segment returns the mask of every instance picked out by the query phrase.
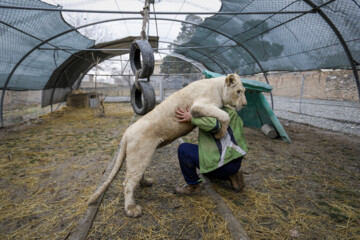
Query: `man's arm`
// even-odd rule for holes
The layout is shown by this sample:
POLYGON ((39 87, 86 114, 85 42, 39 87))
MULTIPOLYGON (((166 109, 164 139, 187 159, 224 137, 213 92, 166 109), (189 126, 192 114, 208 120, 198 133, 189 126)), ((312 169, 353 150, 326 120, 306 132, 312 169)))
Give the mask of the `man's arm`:
POLYGON ((176 114, 175 116, 179 119, 178 122, 191 122, 192 118, 192 115, 188 106, 187 106, 185 110, 184 110, 179 107, 178 108, 175 112, 176 114))
POLYGON ((205 131, 213 133, 217 133, 220 130, 221 126, 220 122, 215 118, 213 117, 201 117, 197 118, 193 117, 190 111, 189 107, 188 106, 185 110, 178 108, 175 113, 177 114, 175 116, 179 119, 178 122, 190 122, 194 125, 205 131))

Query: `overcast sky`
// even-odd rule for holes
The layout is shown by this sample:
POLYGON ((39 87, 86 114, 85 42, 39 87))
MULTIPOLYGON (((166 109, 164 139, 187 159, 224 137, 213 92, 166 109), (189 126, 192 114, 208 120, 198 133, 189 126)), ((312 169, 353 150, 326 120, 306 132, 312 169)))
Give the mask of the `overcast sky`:
MULTIPOLYGON (((51 4, 58 4, 67 9, 107 10, 136 11, 141 11, 144 5, 144 1, 136 0, 47 0, 45 1, 51 4)), ((221 2, 218 0, 162 0, 154 5, 157 12, 215 12, 219 10, 221 6, 221 2)), ((112 40, 129 36, 139 36, 141 31, 142 22, 138 20, 128 20, 126 21, 97 25, 96 28, 102 29, 107 28, 111 33, 107 40, 112 40)), ((97 14, 75 13, 70 13, 64 12, 63 14, 65 19, 71 24, 76 25, 82 25, 96 21, 117 18, 141 17, 141 14, 97 14)), ((157 26, 158 34, 162 41, 173 41, 177 36, 180 30, 181 23, 170 21, 158 21, 157 26)), ((184 20, 186 16, 184 15, 157 15, 157 17, 184 20)), ((157 35, 155 21, 150 21, 150 35, 157 35)), ((94 34, 88 37, 99 41, 100 36, 94 34)), ((201 15, 202 18, 208 17, 212 15, 201 15)), ((151 3, 150 11, 153 11, 153 7, 151 3)), ((82 33, 89 34, 85 29, 82 33)))
MULTIPOLYGON (((96 40, 96 43, 110 41, 123 38, 129 36, 140 36, 142 24, 142 20, 128 20, 124 21, 119 21, 96 25, 78 31, 90 39, 96 40)), ((55 5, 60 5, 65 9, 101 10, 122 11, 142 11, 144 4, 144 0, 55 0, 42 0, 48 3, 55 5)), ((219 11, 221 4, 220 0, 165 0, 155 1, 155 8, 156 12, 215 12, 219 11)), ((63 12, 64 19, 70 24, 76 27, 98 21, 118 18, 143 17, 139 14, 121 14, 77 13, 63 12)), ((153 19, 150 23, 150 35, 153 36, 159 35, 161 41, 166 41, 173 42, 180 31, 181 23, 170 21, 157 21, 157 29, 156 23, 153 19)), ((110 61, 105 61, 99 65, 104 70, 100 70, 101 73, 106 73, 111 68, 112 64, 117 64, 110 61)), ((166 15, 160 14, 156 18, 167 18, 172 19, 185 20, 186 15, 166 15)), ((165 54, 155 54, 155 59, 160 59, 164 57, 168 51, 161 51, 165 54)), ((168 44, 164 43, 159 43, 159 48, 166 48, 168 44)), ((128 54, 122 56, 123 60, 128 59, 128 54)), ((201 18, 209 17, 212 15, 201 15, 201 18)), ((152 3, 149 11, 154 11, 152 3)), ((90 72, 94 73, 94 69, 90 72)))

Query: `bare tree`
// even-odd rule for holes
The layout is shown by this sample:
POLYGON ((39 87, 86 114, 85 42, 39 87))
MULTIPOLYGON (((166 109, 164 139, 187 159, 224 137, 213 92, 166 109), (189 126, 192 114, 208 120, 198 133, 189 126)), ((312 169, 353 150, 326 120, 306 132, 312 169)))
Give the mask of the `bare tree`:
MULTIPOLYGON (((98 24, 100 25, 94 25, 84 28, 79 29, 78 31, 83 35, 87 37, 96 41, 97 43, 102 42, 108 41, 113 39, 112 35, 113 37, 112 29, 103 24, 98 24)), ((64 13, 64 16, 69 24, 75 27, 83 26, 92 22, 95 22, 99 20, 93 17, 87 13, 64 13)))

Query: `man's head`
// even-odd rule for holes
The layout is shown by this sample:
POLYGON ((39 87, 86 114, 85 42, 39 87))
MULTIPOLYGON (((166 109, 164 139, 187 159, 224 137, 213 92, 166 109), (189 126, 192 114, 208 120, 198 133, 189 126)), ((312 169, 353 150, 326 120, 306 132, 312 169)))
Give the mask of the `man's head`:
POLYGON ((225 79, 225 84, 223 100, 224 101, 224 105, 228 105, 234 108, 238 111, 243 107, 247 105, 247 101, 245 95, 245 89, 241 81, 240 77, 236 74, 228 74, 225 79))

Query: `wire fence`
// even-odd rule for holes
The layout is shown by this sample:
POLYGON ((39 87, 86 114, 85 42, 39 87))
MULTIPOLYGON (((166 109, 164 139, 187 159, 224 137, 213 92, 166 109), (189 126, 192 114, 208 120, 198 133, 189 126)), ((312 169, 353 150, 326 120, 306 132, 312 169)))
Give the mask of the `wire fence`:
MULTIPOLYGON (((5 94, 4 103, 4 126, 10 126, 16 124, 25 122, 36 118, 47 113, 51 112, 51 106, 41 108, 42 95, 42 91, 13 91, 7 90, 5 94)), ((130 88, 133 84, 135 80, 133 75, 110 75, 102 74, 96 82, 94 75, 85 75, 85 76, 79 88, 80 91, 88 93, 94 93, 96 90, 99 94, 106 96, 105 103, 118 102, 130 102, 130 88)), ((160 102, 173 93, 182 88, 191 82, 202 78, 202 73, 191 73, 189 74, 174 74, 170 75, 158 74, 152 75, 150 82, 154 88, 156 95, 156 100, 160 102)), ((66 106, 66 98, 62 102, 55 104, 52 108, 54 112, 57 109, 61 106, 66 106)))

